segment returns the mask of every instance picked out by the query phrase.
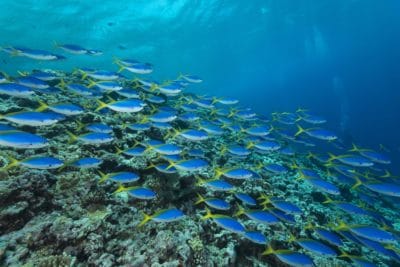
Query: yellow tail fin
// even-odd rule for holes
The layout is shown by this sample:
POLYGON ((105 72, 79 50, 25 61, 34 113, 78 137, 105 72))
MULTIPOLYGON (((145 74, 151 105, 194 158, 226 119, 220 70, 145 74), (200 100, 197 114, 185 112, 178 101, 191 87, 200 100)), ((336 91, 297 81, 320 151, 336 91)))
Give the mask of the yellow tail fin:
POLYGON ((152 162, 150 162, 150 165, 145 168, 146 170, 149 169, 154 168, 157 166, 152 162))
POLYGON ((326 200, 321 203, 325 204, 329 204, 334 202, 332 199, 327 196, 326 195, 326 200))
POLYGON ((335 231, 340 230, 348 230, 349 228, 349 227, 345 222, 341 221, 339 221, 339 225, 334 228, 335 231))
POLYGON ((271 203, 270 198, 264 193, 262 193, 260 197, 259 196, 258 200, 264 200, 259 204, 262 206, 266 206, 271 203))
POLYGON ((245 213, 245 210, 242 206, 238 205, 238 209, 239 208, 237 212, 232 216, 237 217, 245 213))
POLYGON ((19 165, 20 161, 16 160, 16 159, 9 156, 7 157, 9 162, 8 163, 6 166, 0 168, 0 170, 6 171, 7 170, 14 167, 19 165))
POLYGON ((199 204, 205 201, 205 200, 198 192, 197 197, 198 195, 198 199, 195 203, 195 205, 199 204))
POLYGON ((289 239, 286 241, 290 243, 296 241, 296 237, 291 233, 289 231, 289 239))
POLYGON ((352 148, 349 150, 347 151, 352 152, 359 152, 361 149, 357 147, 353 142, 352 144, 352 148))
POLYGON ((116 150, 116 154, 118 155, 124 152, 125 151, 116 146, 115 148, 116 150))
POLYGON ((126 69, 126 67, 122 65, 117 63, 118 67, 119 65, 119 70, 117 72, 119 73, 126 69))
POLYGON ((155 83, 151 84, 149 91, 150 89, 150 92, 152 92, 156 91, 159 87, 155 84, 153 84, 155 83))
POLYGON ((78 127, 77 126, 77 131, 79 131, 83 129, 85 126, 86 128, 86 124, 82 123, 82 122, 77 120, 76 122, 78 127))
POLYGON ((202 220, 205 220, 213 217, 213 215, 209 209, 207 207, 206 209, 206 213, 203 217, 202 215, 202 220))
POLYGON ((168 170, 175 166, 178 162, 167 161, 169 162, 169 164, 166 169, 167 170, 168 170))
POLYGON ((275 252, 271 246, 272 245, 268 245, 267 249, 261 254, 264 255, 264 256, 274 254, 275 252))
POLYGON ((45 103, 41 101, 39 101, 40 106, 35 110, 39 112, 46 110, 48 107, 49 106, 45 103))
POLYGON ((360 178, 356 177, 355 180, 356 178, 356 183, 350 188, 353 189, 353 190, 358 188, 361 184, 362 186, 362 180, 361 182, 360 178))
POLYGON ((70 132, 71 131, 66 131, 70 138, 68 142, 71 143, 75 142, 77 140, 77 136, 70 132))
POLYGON ((253 142, 249 142, 246 147, 248 149, 253 148, 255 145, 255 143, 253 142))
POLYGON ((61 78, 61 79, 58 85, 57 86, 62 89, 64 89, 66 87, 66 83, 65 83, 64 79, 61 78))
POLYGON ((388 178, 392 177, 392 175, 386 168, 385 170, 385 174, 379 177, 384 178, 388 178))
POLYGON ((215 170, 215 177, 213 178, 217 179, 222 176, 225 172, 224 170, 218 167, 216 167, 215 170))
POLYGON ((148 215, 145 213, 143 213, 144 219, 139 223, 138 227, 141 227, 145 224, 150 220, 152 219, 152 216, 148 215))
POLYGON ((195 186, 202 186, 205 182, 205 180, 204 180, 200 177, 196 175, 195 176, 196 180, 197 180, 195 184, 195 186))
POLYGON ((328 153, 329 157, 329 159, 327 161, 328 163, 333 161, 334 160, 341 158, 339 157, 341 156, 337 156, 331 153, 328 153))
POLYGON ((295 179, 298 180, 307 179, 308 177, 304 174, 302 170, 301 170, 298 172, 299 176, 295 179))
POLYGON ((89 88, 91 88, 97 85, 99 83, 90 79, 88 79, 89 83, 87 86, 89 88))
POLYGON ((264 166, 263 162, 259 161, 258 163, 257 161, 255 168, 256 170, 260 170, 264 168, 264 166))
POLYGON ((308 222, 306 226, 303 228, 306 230, 314 230, 316 228, 315 224, 314 226, 311 222, 308 222))
POLYGON ((120 65, 121 63, 120 64, 121 61, 118 57, 114 56, 113 57, 113 64, 115 64, 120 65))
POLYGON ((100 177, 99 183, 104 183, 102 182, 106 181, 109 177, 110 176, 100 171, 98 171, 99 174, 101 178, 100 177))
POLYGON ((81 80, 85 80, 87 78, 88 74, 88 73, 81 70, 82 74, 81 80))
POLYGON ((298 113, 306 112, 308 110, 303 108, 299 108, 295 111, 298 113))
POLYGON ((29 73, 28 72, 18 71, 17 71, 19 75, 23 76, 27 76, 29 73))
POLYGON ((98 102, 99 106, 99 107, 95 109, 95 112, 100 111, 100 110, 105 108, 108 107, 108 104, 101 101, 97 99, 96 101, 98 102))
POLYGON ((301 126, 297 124, 298 131, 295 133, 295 136, 297 136, 307 131, 301 127, 301 126))
POLYGON ((127 190, 129 189, 121 184, 120 183, 118 189, 113 192, 113 194, 115 194, 126 191, 127 190))
POLYGON ((173 138, 174 138, 180 133, 177 129, 173 128, 169 131, 168 131, 164 138, 164 139, 173 138))
POLYGON ((304 118, 302 116, 298 116, 298 118, 294 121, 296 122, 300 121, 304 118))

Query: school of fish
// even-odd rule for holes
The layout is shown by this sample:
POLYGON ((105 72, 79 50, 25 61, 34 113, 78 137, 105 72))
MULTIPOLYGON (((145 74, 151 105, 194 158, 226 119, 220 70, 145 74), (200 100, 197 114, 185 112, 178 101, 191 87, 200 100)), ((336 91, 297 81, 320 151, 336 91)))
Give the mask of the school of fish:
MULTIPOLYGON (((112 67, 115 71, 76 67, 70 74, 47 70, 22 71, 14 77, 0 73, 0 105, 10 99, 18 103, 26 103, 0 115, 0 144, 3 161, 2 172, 15 168, 38 169, 58 174, 64 171, 77 171, 90 168, 101 183, 114 183, 116 190, 113 194, 127 194, 138 201, 153 201, 159 193, 153 189, 142 185, 142 179, 137 171, 125 166, 124 171, 100 168, 104 160, 101 154, 97 157, 88 157, 71 154, 71 159, 63 160, 50 147, 56 147, 59 142, 79 143, 82 150, 95 150, 101 146, 113 154, 117 166, 121 158, 135 159, 147 155, 153 155, 146 167, 160 174, 194 178, 193 195, 195 207, 204 210, 202 218, 265 249, 262 254, 269 258, 273 255, 290 266, 314 266, 313 256, 338 257, 359 266, 376 266, 373 262, 345 250, 345 243, 372 250, 394 264, 400 264, 399 233, 395 228, 395 222, 388 219, 375 208, 377 202, 396 203, 400 196, 399 179, 386 170, 391 161, 384 152, 359 146, 345 147, 335 132, 325 128, 326 119, 301 108, 293 112, 275 112, 268 117, 241 106, 238 100, 229 97, 201 96, 186 92, 191 84, 201 83, 202 79, 197 75, 181 74, 176 78, 162 82, 142 78, 154 72, 153 64, 130 59, 115 58, 112 67), (258 196, 248 192, 241 186, 244 181, 256 184, 261 180, 269 182, 272 188, 281 175, 291 175, 291 185, 306 183, 323 196, 322 204, 343 215, 330 222, 315 221, 290 199, 289 190, 281 195, 273 195, 267 187, 258 196), (284 243, 268 239, 268 233, 244 226, 248 219, 256 224, 279 225, 287 233, 287 239, 284 243), (51 138, 41 134, 41 129, 67 123, 73 125, 51 138), (305 225, 301 234, 292 230, 292 225, 300 221, 305 225), (135 138, 127 141, 120 136, 135 133, 135 138), (24 157, 24 150, 32 150, 31 156, 24 157), (89 113, 91 121, 81 118, 89 113)), ((21 47, 7 46, 0 49, 13 57, 25 57, 29 60, 47 61, 67 60, 66 56, 46 51, 21 47)), ((143 221, 138 223, 138 228, 147 223, 169 223, 192 215, 177 207, 155 209, 152 214, 143 214, 143 221)), ((75 55, 101 56, 104 52, 71 44, 54 44, 59 51, 75 55)))

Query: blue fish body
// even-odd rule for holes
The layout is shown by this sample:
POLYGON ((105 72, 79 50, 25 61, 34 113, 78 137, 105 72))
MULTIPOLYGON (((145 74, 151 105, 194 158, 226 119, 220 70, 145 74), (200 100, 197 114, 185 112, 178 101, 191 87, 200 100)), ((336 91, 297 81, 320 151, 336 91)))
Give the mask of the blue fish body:
POLYGON ((149 123, 131 123, 133 124, 128 124, 127 127, 128 128, 134 131, 145 131, 150 129, 151 128, 151 124, 149 123))
POLYGON ((274 254, 281 260, 281 261, 291 266, 314 267, 314 264, 311 258, 305 254, 299 253, 300 252, 286 251, 279 251, 274 254))
POLYGON ((113 137, 110 134, 98 132, 91 132, 89 133, 83 134, 81 135, 76 137, 78 140, 85 144, 101 144, 108 143, 112 141, 113 141, 113 137))
POLYGON ((316 129, 307 130, 306 133, 311 137, 322 140, 331 141, 335 140, 338 138, 336 134, 330 131, 325 129, 318 128, 316 129))
POLYGON ((153 122, 169 122, 174 121, 177 117, 175 113, 171 112, 164 111, 160 111, 154 114, 149 117, 149 120, 153 122))
POLYGON ((43 81, 51 81, 57 79, 57 75, 56 75, 52 73, 41 71, 32 72, 30 76, 43 81))
POLYGON ((200 159, 188 159, 190 160, 185 160, 179 161, 175 163, 171 163, 171 168, 172 166, 179 170, 184 171, 198 171, 207 167, 208 167, 208 163, 204 160, 200 159))
POLYGON ((184 121, 187 122, 194 122, 199 120, 201 118, 197 115, 192 113, 187 113, 179 115, 179 119, 184 121))
POLYGON ((27 98, 35 93, 34 92, 31 87, 29 87, 15 83, 4 83, 0 84, 0 94, 5 94, 11 96, 23 98, 27 98))
POLYGON ((250 135, 257 136, 265 136, 269 134, 271 130, 271 127, 265 126, 254 126, 256 127, 249 128, 245 130, 246 133, 250 135))
POLYGON ((67 87, 67 89, 73 93, 84 96, 93 96, 94 92, 94 91, 83 85, 79 84, 68 84, 67 87))
POLYGON ((135 113, 141 111, 146 105, 144 102, 139 99, 128 98, 123 100, 115 101, 112 102, 107 104, 99 101, 100 102, 100 106, 95 110, 98 111, 106 107, 112 110, 117 112, 130 113, 135 113))
POLYGON ((49 145, 47 139, 37 135, 21 131, 3 131, 1 132, 0 133, 0 146, 4 146, 16 148, 30 148, 32 149, 41 148, 45 147, 49 145))
POLYGON ((69 164, 71 166, 84 169, 91 168, 97 168, 103 161, 100 159, 89 157, 85 157, 87 158, 82 158, 74 161, 69 164))
POLYGON ((351 203, 343 202, 338 202, 340 203, 336 203, 335 206, 341 209, 346 212, 350 215, 358 214, 359 215, 368 216, 369 214, 367 211, 351 203))
POLYGON ((289 214, 301 214, 302 212, 300 208, 299 208, 295 205, 289 202, 281 200, 272 200, 271 198, 271 204, 276 208, 285 212, 289 214))
POLYGON ((278 142, 272 141, 263 141, 254 144, 254 147, 261 151, 270 152, 279 150, 281 147, 281 146, 278 142))
POLYGON ((208 139, 208 135, 206 132, 198 130, 191 129, 183 131, 179 135, 181 136, 188 140, 193 141, 202 141, 208 139))
POLYGON ((334 246, 340 247, 344 244, 343 243, 340 237, 335 233, 331 231, 322 228, 319 228, 315 229, 315 231, 319 236, 331 244, 336 245, 334 246))
POLYGON ((391 160, 387 155, 383 154, 370 150, 365 150, 367 151, 360 151, 359 153, 364 157, 376 163, 385 164, 390 164, 391 162, 391 160))
POLYGON ((229 191, 235 188, 234 187, 234 186, 227 182, 223 180, 217 179, 216 180, 206 181, 205 181, 204 185, 215 191, 229 191))
POLYGON ((246 231, 244 226, 241 223, 234 219, 228 216, 221 215, 219 216, 214 216, 213 219, 214 222, 221 227, 232 232, 242 234, 246 231))
POLYGON ((105 124, 101 123, 92 123, 88 125, 87 124, 85 128, 90 131, 92 132, 105 133, 110 133, 114 130, 111 127, 105 124))
POLYGON ((315 187, 322 191, 323 192, 334 195, 340 195, 340 191, 338 187, 331 183, 324 180, 315 178, 313 178, 306 180, 309 182, 315 187))
POLYGON ((346 156, 341 156, 337 157, 337 160, 344 164, 355 167, 370 167, 374 165, 374 163, 368 159, 365 158, 361 156, 353 155, 348 155, 346 156))
POLYGON ((230 208, 230 207, 229 203, 222 199, 216 198, 203 198, 203 197, 199 195, 199 200, 195 203, 198 204, 202 202, 206 203, 209 207, 219 210, 229 210, 230 208))
POLYGON ((153 199, 156 197, 156 193, 151 190, 147 188, 141 187, 136 187, 136 188, 128 190, 127 191, 128 194, 133 197, 139 199, 144 200, 148 200, 153 199))
POLYGON ((256 231, 248 231, 244 233, 243 236, 249 240, 257 244, 264 245, 266 245, 268 243, 268 239, 260 232, 256 231))
POLYGON ((0 117, 2 117, 11 122, 16 123, 22 125, 35 126, 33 127, 40 126, 45 126, 54 124, 63 119, 64 119, 64 117, 60 115, 54 114, 56 113, 46 112, 27 111, 23 111, 21 112, 10 113, 0 117))
POLYGON ((201 123, 200 126, 200 128, 206 132, 211 135, 222 135, 224 132, 224 130, 218 126, 210 123, 201 123))
POLYGON ((56 46, 59 48, 63 49, 63 50, 72 54, 78 54, 76 55, 87 54, 88 52, 88 50, 78 45, 72 44, 57 44, 56 46))
POLYGON ((393 244, 397 242, 397 240, 395 236, 391 233, 372 226, 354 226, 356 227, 351 227, 350 226, 349 231, 357 236, 375 241, 381 243, 389 244, 393 244))
POLYGON ((248 179, 253 177, 254 173, 246 169, 240 168, 234 168, 236 169, 231 169, 227 171, 223 171, 223 175, 228 178, 235 179, 248 179))
POLYGON ((166 100, 163 98, 158 96, 152 95, 154 96, 151 96, 145 99, 149 102, 155 104, 161 104, 165 102, 166 100))
POLYGON ((78 115, 83 113, 84 111, 85 110, 81 107, 77 105, 69 103, 61 103, 52 105, 48 106, 44 106, 54 112, 68 116, 78 115))
POLYGON ((157 212, 156 215, 151 216, 151 220, 152 220, 156 222, 170 222, 178 220, 184 217, 184 216, 183 212, 177 209, 173 208, 173 209, 164 210, 160 212, 157 212))
POLYGON ((173 168, 168 168, 169 165, 167 164, 159 164, 154 166, 156 169, 157 170, 160 172, 168 174, 176 173, 177 172, 176 168, 172 167, 173 168))
POLYGON ((20 77, 14 81, 18 84, 29 87, 35 89, 45 89, 49 87, 49 85, 45 82, 37 78, 31 76, 28 76, 24 77, 20 77))
POLYGON ((230 154, 237 156, 244 157, 250 155, 251 151, 246 148, 242 146, 230 146, 232 147, 228 147, 227 150, 230 154))
POLYGON ((116 93, 122 96, 129 98, 139 99, 140 97, 139 93, 134 89, 130 89, 129 87, 129 89, 123 88, 123 89, 116 91, 116 93))
POLYGON ((249 195, 244 193, 234 193, 235 197, 239 199, 243 203, 250 206, 254 206, 258 204, 257 203, 255 199, 249 195))
POLYGON ((287 172, 288 170, 287 168, 281 165, 272 163, 270 164, 269 164, 265 166, 264 165, 264 169, 275 174, 282 174, 287 172))
POLYGON ((370 190, 381 194, 396 197, 400 197, 400 185, 395 183, 381 182, 378 182, 374 183, 364 183, 363 185, 370 190))
POLYGON ((337 254, 333 249, 326 245, 318 241, 310 239, 299 239, 295 241, 302 247, 305 249, 315 253, 327 256, 337 256, 337 254))
POLYGON ((121 183, 121 184, 135 182, 139 180, 140 178, 137 174, 130 172, 119 172, 117 173, 113 173, 105 175, 103 173, 100 182, 107 180, 110 180, 114 182, 121 183))
POLYGON ((295 216, 294 218, 293 214, 287 213, 279 209, 275 208, 274 209, 270 209, 271 214, 272 213, 281 220, 287 223, 294 224, 296 223, 295 216))
POLYGON ((154 150, 154 151, 160 154, 165 155, 178 155, 183 152, 182 148, 176 145, 172 144, 163 144, 161 145, 157 145, 151 148, 154 150))
POLYGON ((20 161, 21 165, 29 168, 40 169, 55 169, 60 167, 63 166, 63 161, 53 157, 42 157, 36 156, 38 157, 33 157, 20 161))
POLYGON ((251 219, 260 223, 267 224, 275 224, 280 222, 278 218, 270 212, 262 210, 248 210, 243 212, 251 219))
POLYGON ((144 147, 140 146, 135 146, 137 147, 129 148, 120 152, 121 153, 128 156, 143 156, 145 152, 146 149, 144 147))

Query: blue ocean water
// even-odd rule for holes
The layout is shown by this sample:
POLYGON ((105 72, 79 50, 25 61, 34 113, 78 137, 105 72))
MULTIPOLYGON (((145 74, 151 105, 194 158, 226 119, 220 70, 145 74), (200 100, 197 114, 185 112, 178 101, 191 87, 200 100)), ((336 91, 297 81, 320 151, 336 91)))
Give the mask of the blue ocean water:
MULTIPOLYGON (((271 237, 273 247, 302 251, 299 244, 294 246, 283 236, 271 236, 276 233, 274 223, 288 224, 297 237, 315 238, 314 228, 305 229, 306 223, 314 224, 338 234, 350 244, 346 251, 386 266, 399 264, 398 209, 400 162, 400 15, 400 2, 395 0, 380 1, 364 0, 314 0, 194 1, 185 0, 135 1, 22 0, 3 2, 0 14, 0 70, 14 78, 36 69, 65 71, 67 83, 91 84, 84 76, 89 73, 85 68, 118 71, 118 64, 112 64, 117 59, 133 59, 152 64, 152 74, 132 74, 125 70, 121 73, 130 78, 145 77, 161 82, 174 79, 183 74, 198 75, 204 81, 188 85, 183 92, 215 97, 218 109, 203 107, 209 99, 189 96, 178 98, 139 85, 140 97, 149 105, 142 111, 141 102, 128 102, 130 108, 137 103, 140 115, 129 117, 118 114, 121 110, 109 108, 114 101, 103 94, 101 101, 65 90, 61 73, 51 85, 57 85, 64 91, 56 96, 38 91, 38 99, 23 100, 1 93, 1 114, 45 106, 38 101, 50 103, 69 101, 83 106, 79 119, 59 120, 54 128, 18 128, 34 132, 51 140, 52 149, 39 150, 61 158, 57 163, 63 167, 56 173, 46 165, 48 158, 38 160, 43 172, 36 172, 37 165, 26 163, 28 171, 10 171, 2 165, 8 156, 19 158, 9 164, 15 167, 35 152, 24 153, 11 143, 1 154, 0 189, 9 188, 8 180, 18 179, 17 192, 24 192, 25 174, 39 179, 34 196, 14 193, 16 199, 0 193, 0 202, 7 206, 0 213, 0 263, 24 263, 40 254, 30 240, 17 245, 3 245, 8 240, 14 240, 27 225, 44 214, 54 223, 49 231, 56 236, 34 235, 42 249, 51 238, 60 241, 42 255, 68 255, 80 262, 98 265, 95 258, 114 256, 109 265, 101 258, 102 266, 115 266, 140 258, 131 251, 144 251, 148 266, 154 256, 147 254, 146 247, 174 256, 168 249, 155 247, 175 234, 171 228, 182 234, 171 247, 201 240, 202 246, 227 252, 213 258, 237 258, 228 253, 231 246, 235 246, 239 266, 257 262, 271 237), (59 233, 75 227, 89 236, 92 229, 83 227, 84 223, 65 222, 85 217, 91 226, 107 217, 104 243, 110 241, 113 245, 97 248, 92 244, 79 244, 80 237, 71 237, 71 247, 59 233), (300 107, 328 120, 322 127, 337 134, 338 140, 328 142, 304 133, 295 136, 297 123, 312 130, 315 125, 305 123, 307 113, 297 112, 300 107), (219 140, 208 132, 196 132, 200 124, 187 121, 171 125, 154 120, 155 115, 169 115, 163 120, 180 121, 186 113, 182 106, 198 101, 192 115, 221 128, 226 135, 219 140), (361 167, 345 156, 353 143, 389 156, 391 164, 374 163, 374 167, 361 167), (115 229, 122 226, 138 235, 144 233, 135 229, 142 219, 139 211, 147 212, 142 223, 161 223, 149 226, 142 237, 150 245, 133 243, 127 253, 118 250, 125 240, 115 229), (197 177, 188 182, 174 172, 198 171, 206 166, 210 171, 201 173, 203 180, 220 176, 234 184, 218 184, 220 192, 200 191, 206 182, 197 177), (240 188, 260 208, 268 207, 268 212, 258 212, 258 223, 264 219, 268 227, 254 227, 250 214, 252 205, 233 195, 223 186, 240 188), (66 56, 65 60, 45 61, 33 60, 18 54, 18 47, 41 49, 66 56), (230 216, 248 213, 240 219, 245 227, 230 218, 213 217, 203 208, 193 208, 215 196, 223 198, 212 204, 230 216), (73 44, 104 52, 100 56, 74 55, 57 48, 54 44, 73 44), (274 129, 256 128, 250 119, 237 116, 242 108, 250 108, 258 114, 256 122, 274 129), (234 234, 222 241, 215 239, 220 233, 202 220, 201 215, 234 234), (185 229, 190 228, 197 237, 185 238, 178 222, 172 226, 163 223, 180 220, 186 216, 185 229), (219 97, 227 97, 239 100, 238 108, 230 109, 219 102, 219 97), (31 216, 8 212, 17 209, 23 200, 33 211, 31 216), (110 191, 128 192, 136 201, 115 199, 110 191), (149 100, 154 92, 171 102, 157 106, 149 100), (96 130, 110 131, 84 136, 91 122, 110 125, 97 125, 96 130), (353 233, 342 234, 341 219, 351 222, 353 233), (372 225, 364 236, 357 232, 356 222, 372 225), (29 246, 29 257, 10 257, 22 251, 18 246, 29 246), (86 142, 82 147, 67 142, 67 129, 73 141, 86 142), (144 188, 125 188, 118 183, 137 183, 144 188), (234 146, 241 153, 249 153, 243 157, 226 152, 234 146), (52 203, 36 207, 37 198, 43 197, 52 203), (63 179, 70 179, 79 189, 70 190, 63 179), (353 248, 372 247, 373 255, 353 248), (157 176, 148 171, 159 161, 157 176), (66 215, 60 220, 52 213, 55 209, 66 215), (205 139, 193 145, 192 141, 202 134, 205 139), (251 245, 242 241, 246 235, 253 238, 251 245), (317 153, 316 158, 306 159, 307 152, 317 153), (252 185, 247 176, 262 184, 257 187, 252 185), (290 125, 283 124, 285 114, 289 114, 290 125), (183 141, 174 139, 186 133, 189 137, 183 141), (395 243, 394 250, 381 247, 390 243, 395 243), (295 157, 284 150, 295 147, 295 157), (115 209, 115 218, 103 210, 115 209), (388 169, 393 176, 385 177, 383 170, 388 169), (164 127, 176 127, 175 131, 167 132, 164 127), (6 48, 13 46, 17 51, 9 53, 6 48), (149 151, 159 153, 155 161, 149 151), (289 138, 283 137, 286 129, 290 129, 289 138), (343 156, 329 158, 328 152, 343 156), (247 205, 245 213, 238 204, 247 205), (185 181, 180 184, 175 181, 177 177, 185 181), (202 200, 195 205, 196 195, 202 200), (93 181, 99 175, 102 182, 93 181), (82 69, 72 75, 68 74, 77 69, 82 69), (185 128, 194 130, 189 135, 185 128), (310 218, 303 216, 306 209, 310 218), (170 114, 172 107, 178 112, 170 114), (246 232, 242 229, 263 232, 246 232)), ((314 257, 322 267, 332 263, 335 257, 314 257)), ((101 239, 103 229, 98 228, 92 231, 101 239)), ((129 80, 121 79, 119 83, 133 87, 129 80)), ((339 245, 335 249, 338 255, 346 248, 339 245)), ((285 253, 271 250, 272 254, 284 257, 285 253)), ((112 91, 114 99, 127 100, 112 91)), ((201 256, 202 266, 210 266, 201 256)), ((276 266, 271 258, 267 258, 268 264, 276 266)), ((313 243, 316 250, 325 248, 313 243)), ((195 244, 186 250, 194 250, 195 244)))
MULTIPOLYGON (((327 118, 332 128, 339 131, 347 143, 355 142, 367 147, 376 148, 381 144, 385 145, 399 163, 400 145, 399 140, 400 130, 398 126, 400 110, 399 40, 400 24, 399 18, 400 2, 393 0, 380 2, 372 1, 323 0, 319 1, 254 1, 250 3, 243 1, 140 1, 117 3, 113 1, 4 1, 0 19, 2 31, 0 38, 1 45, 17 45, 52 50, 54 41, 62 43, 74 43, 107 51, 104 56, 90 59, 74 57, 66 62, 49 63, 45 66, 69 70, 78 66, 84 66, 97 68, 108 67, 112 56, 131 57, 154 63, 157 69, 153 76, 159 79, 175 76, 179 72, 195 73, 204 78, 204 83, 192 89, 199 94, 228 95, 240 99, 243 104, 250 106, 258 112, 268 114, 273 111, 286 111, 301 107, 305 107, 327 118)), ((33 63, 1 54, 3 70, 9 72, 31 68, 33 63)))

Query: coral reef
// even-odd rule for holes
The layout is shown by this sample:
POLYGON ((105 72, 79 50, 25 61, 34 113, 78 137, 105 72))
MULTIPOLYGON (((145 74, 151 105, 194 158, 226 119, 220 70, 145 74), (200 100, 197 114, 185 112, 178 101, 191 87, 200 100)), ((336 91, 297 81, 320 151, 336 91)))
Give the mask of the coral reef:
MULTIPOLYGON (((159 130, 153 129, 145 133, 127 131, 121 126, 130 119, 126 115, 106 113, 100 115, 92 111, 95 106, 92 101, 72 95, 46 95, 46 103, 72 101, 85 107, 87 111, 78 120, 83 123, 103 122, 114 126, 115 143, 111 144, 88 146, 68 142, 67 130, 74 132, 78 127, 76 119, 68 119, 53 126, 29 129, 51 139, 52 145, 34 152, 56 155, 67 162, 83 157, 99 157, 104 161, 98 169, 107 173, 128 170, 139 173, 141 184, 157 191, 157 198, 150 201, 133 200, 126 192, 114 194, 119 185, 110 181, 99 183, 99 175, 96 169, 77 169, 69 165, 57 170, 33 170, 20 166, 0 171, 0 263, 5 266, 159 266, 167 267, 190 266, 286 266, 274 257, 262 257, 265 246, 253 243, 241 236, 223 229, 211 221, 201 219, 204 212, 203 204, 194 205, 199 192, 206 197, 220 197, 233 205, 228 214, 233 215, 238 208, 231 192, 212 192, 199 186, 195 175, 183 172, 167 174, 148 168, 150 162, 158 162, 158 157, 152 150, 139 157, 126 157, 116 152, 116 147, 123 149, 131 147, 138 141, 143 141, 162 136, 159 130), (176 206, 185 212, 184 219, 170 223, 149 222, 142 227, 137 227, 143 218, 143 213, 152 214, 157 210, 176 206)), ((256 197, 263 193, 284 199, 298 206, 302 211, 302 215, 295 215, 296 222, 292 224, 281 223, 273 225, 260 224, 250 220, 241 220, 246 229, 262 231, 275 248, 299 249, 295 244, 286 242, 289 237, 288 232, 298 235, 309 235, 306 225, 311 221, 318 225, 325 225, 336 220, 338 216, 328 205, 324 205, 325 196, 311 187, 308 183, 296 180, 296 171, 290 170, 282 174, 261 173, 259 179, 237 180, 231 182, 241 191, 256 197)), ((316 169, 323 178, 330 179, 321 168, 303 155, 289 156, 277 153, 263 154, 254 153, 242 161, 221 152, 220 146, 237 141, 242 133, 215 137, 200 144, 177 140, 172 142, 190 148, 201 148, 212 166, 233 166, 239 162, 241 167, 251 169, 256 164, 280 163, 287 165, 293 162, 316 169)), ((34 155, 33 150, 19 151, 2 148, 0 155, 0 167, 6 166, 10 156, 22 158, 34 155)), ((35 106, 28 100, 13 101, 5 97, 0 106, 0 113, 12 112, 21 107, 35 106)), ((349 262, 339 258, 314 257, 317 266, 348 266, 349 262)), ((375 208, 388 218, 393 218, 398 214, 377 201, 375 208)), ((342 249, 360 254, 359 247, 347 242, 342 249)), ((196 173, 203 177, 213 178, 214 172, 210 169, 196 173)), ((340 186, 344 197, 352 198, 346 186, 340 186)), ((364 253, 366 258, 379 259, 376 252, 364 253)), ((351 217, 347 214, 339 211, 341 218, 351 217)), ((395 224, 393 228, 399 230, 400 224, 395 224)), ((359 222, 370 220, 360 217, 359 222)))

